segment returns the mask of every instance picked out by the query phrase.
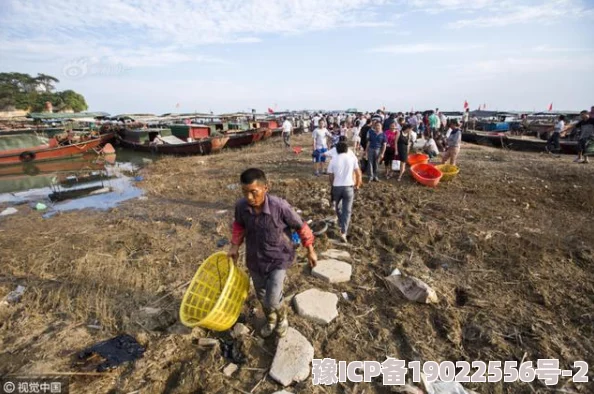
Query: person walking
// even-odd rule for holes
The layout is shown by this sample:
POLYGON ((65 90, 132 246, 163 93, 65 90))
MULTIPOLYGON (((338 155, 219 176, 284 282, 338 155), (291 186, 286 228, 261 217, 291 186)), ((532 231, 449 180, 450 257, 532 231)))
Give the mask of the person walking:
POLYGON ((398 179, 399 183, 400 182, 406 170, 406 166, 410 149, 410 134, 412 130, 412 126, 409 124, 405 124, 402 128, 396 139, 397 143, 398 160, 400 161, 400 171, 398 179))
POLYGON ((314 249, 314 235, 309 227, 286 201, 278 197, 268 194, 269 188, 265 172, 256 168, 251 168, 241 172, 240 181, 244 197, 236 202, 231 245, 227 256, 237 263, 240 245, 245 241, 246 247, 246 264, 256 291, 256 295, 264 310, 267 322, 259 333, 263 337, 269 337, 274 331, 280 337, 285 336, 288 328, 287 309, 283 299, 283 287, 287 271, 295 260, 295 250, 292 244, 292 230, 297 232, 301 240, 301 245, 307 249, 307 256, 310 266, 315 267, 317 263, 317 255, 314 249))
POLYGON ((432 135, 435 139, 437 135, 440 128, 440 122, 439 118, 434 111, 432 111, 428 118, 430 131, 432 135))
POLYGON ((372 122, 371 119, 366 119, 364 124, 361 127, 359 135, 360 139, 360 145, 361 149, 365 152, 365 151, 367 144, 369 132, 371 131, 372 122))
POLYGON ((391 122, 389 129, 384 132, 386 136, 386 150, 384 155, 385 175, 386 179, 390 179, 393 173, 392 168, 392 163, 394 159, 396 152, 396 139, 398 132, 396 126, 397 126, 396 122, 391 122))
POLYGON ((462 122, 463 128, 463 130, 465 133, 468 129, 470 117, 470 112, 469 114, 470 109, 468 108, 467 107, 463 115, 463 124, 462 122))
POLYGON ((314 163, 314 175, 318 177, 323 169, 326 158, 324 154, 328 149, 328 138, 332 138, 332 136, 325 126, 326 125, 324 120, 319 120, 319 127, 314 130, 312 134, 313 140, 313 153, 312 155, 314 163))
POLYGON ((383 159, 386 148, 386 137, 382 130, 382 122, 375 122, 372 129, 368 134, 367 144, 364 157, 368 159, 369 175, 370 181, 379 182, 378 173, 378 165, 383 159))
POLYGON ((585 110, 580 112, 581 119, 575 126, 575 130, 580 132, 578 142, 578 156, 573 162, 581 162, 585 164, 589 162, 588 156, 585 155, 586 149, 588 145, 593 143, 594 135, 594 118, 591 118, 589 112, 585 110))
POLYGON ((332 199, 338 219, 341 240, 347 244, 347 235, 351 217, 355 190, 359 189, 362 184, 362 174, 359 166, 357 157, 349 152, 348 145, 345 141, 341 141, 336 145, 337 155, 331 159, 328 169, 330 176, 330 181, 332 199))
POLYGON ((291 146, 290 144, 290 140, 293 129, 293 126, 291 122, 286 117, 282 125, 282 132, 283 140, 285 147, 285 148, 289 148, 291 146))

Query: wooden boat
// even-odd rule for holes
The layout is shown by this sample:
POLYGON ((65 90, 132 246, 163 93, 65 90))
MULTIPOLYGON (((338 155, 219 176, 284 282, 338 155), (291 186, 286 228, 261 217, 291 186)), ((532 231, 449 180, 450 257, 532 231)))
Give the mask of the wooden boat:
POLYGON ((31 175, 76 171, 90 170, 92 171, 105 169, 105 162, 94 160, 98 156, 94 153, 87 153, 80 157, 59 160, 40 162, 35 162, 21 163, 10 165, 0 166, 0 177, 6 176, 31 175))
POLYGON ((262 130, 255 130, 251 132, 252 134, 252 142, 254 143, 262 140, 264 135, 264 131, 262 130))
POLYGON ((229 138, 226 146, 229 148, 234 148, 249 145, 254 142, 253 131, 243 131, 245 132, 231 133, 226 134, 229 138))
POLYGON ((217 137, 210 137, 195 141, 188 142, 181 140, 174 136, 160 137, 163 143, 157 144, 153 142, 137 142, 125 139, 121 134, 118 134, 119 142, 123 147, 139 151, 157 153, 163 154, 182 155, 203 154, 204 155, 219 151, 224 148, 230 138, 225 136, 217 137))
MULTIPOLYGON (((462 141, 472 143, 500 148, 504 148, 513 150, 535 152, 544 152, 547 141, 540 138, 525 136, 513 136, 506 133, 465 132, 462 135, 462 141)), ((560 141, 560 149, 561 153, 570 154, 577 154, 577 142, 562 138, 560 141)))
POLYGON ((37 162, 61 159, 63 158, 82 155, 95 149, 101 144, 101 138, 84 141, 79 143, 60 145, 55 139, 50 139, 48 144, 44 144, 25 148, 20 147, 15 149, 0 151, 0 165, 9 165, 27 162, 37 162))

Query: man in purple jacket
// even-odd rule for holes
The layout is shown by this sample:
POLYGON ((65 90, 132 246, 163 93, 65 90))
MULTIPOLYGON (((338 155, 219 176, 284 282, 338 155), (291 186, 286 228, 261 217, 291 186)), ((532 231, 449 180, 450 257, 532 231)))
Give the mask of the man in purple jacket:
POLYGON ((309 227, 286 201, 278 197, 268 194, 268 184, 264 172, 256 168, 250 168, 241 174, 240 179, 244 196, 236 204, 231 247, 227 255, 237 262, 239 248, 244 239, 246 244, 246 263, 255 288, 257 297, 263 307, 268 322, 260 331, 261 337, 269 337, 274 330, 279 337, 285 336, 288 327, 286 307, 283 302, 283 286, 287 270, 293 263, 295 256, 295 250, 292 243, 291 230, 296 231, 299 235, 303 246, 308 249, 308 259, 311 266, 315 267, 318 258, 313 247, 314 237, 309 227))

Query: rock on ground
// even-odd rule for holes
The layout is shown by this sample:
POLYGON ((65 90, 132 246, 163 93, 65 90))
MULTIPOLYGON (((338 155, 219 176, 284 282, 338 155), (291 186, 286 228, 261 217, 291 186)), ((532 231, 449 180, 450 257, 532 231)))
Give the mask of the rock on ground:
POLYGON ((229 363, 223 370, 224 375, 229 377, 231 376, 238 370, 238 366, 236 364, 232 363, 229 363))
POLYGON ((284 386, 287 386, 294 382, 304 381, 310 375, 310 364, 314 354, 314 349, 310 342, 296 329, 289 327, 286 336, 280 339, 276 351, 269 374, 275 380, 284 386))
POLYGON ((341 260, 350 260, 351 257, 349 252, 336 249, 329 249, 321 253, 321 257, 323 258, 341 260))
POLYGON ((334 293, 326 292, 316 289, 310 289, 295 296, 294 300, 297 313, 302 316, 317 323, 324 324, 328 324, 335 318, 338 316, 337 306, 338 298, 334 293))
POLYGON ((286 390, 281 390, 283 391, 279 391, 272 393, 275 394, 294 394, 286 390))
POLYGON ((350 280, 352 272, 352 267, 350 264, 334 259, 325 259, 318 261, 317 265, 312 270, 312 275, 313 275, 330 283, 335 283, 346 282, 350 280))

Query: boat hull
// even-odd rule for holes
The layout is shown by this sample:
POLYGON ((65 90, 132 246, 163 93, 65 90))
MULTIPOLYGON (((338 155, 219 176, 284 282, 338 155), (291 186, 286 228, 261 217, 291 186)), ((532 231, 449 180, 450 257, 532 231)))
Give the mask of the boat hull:
POLYGON ((232 133, 228 134, 229 139, 226 146, 229 148, 235 148, 243 146, 250 145, 253 141, 253 136, 251 132, 242 132, 238 133, 232 133))
POLYGON ((69 157, 80 156, 91 151, 101 145, 101 138, 97 138, 95 139, 69 145, 42 148, 36 147, 29 150, 24 150, 20 152, 15 152, 7 154, 0 154, 0 165, 12 165, 22 163, 35 163, 45 161, 57 160, 69 157))
POLYGON ((171 155, 187 155, 202 154, 204 155, 219 151, 223 148, 229 139, 228 137, 217 137, 191 142, 180 144, 172 144, 150 145, 126 140, 120 137, 119 139, 120 143, 123 147, 138 151, 171 155))

